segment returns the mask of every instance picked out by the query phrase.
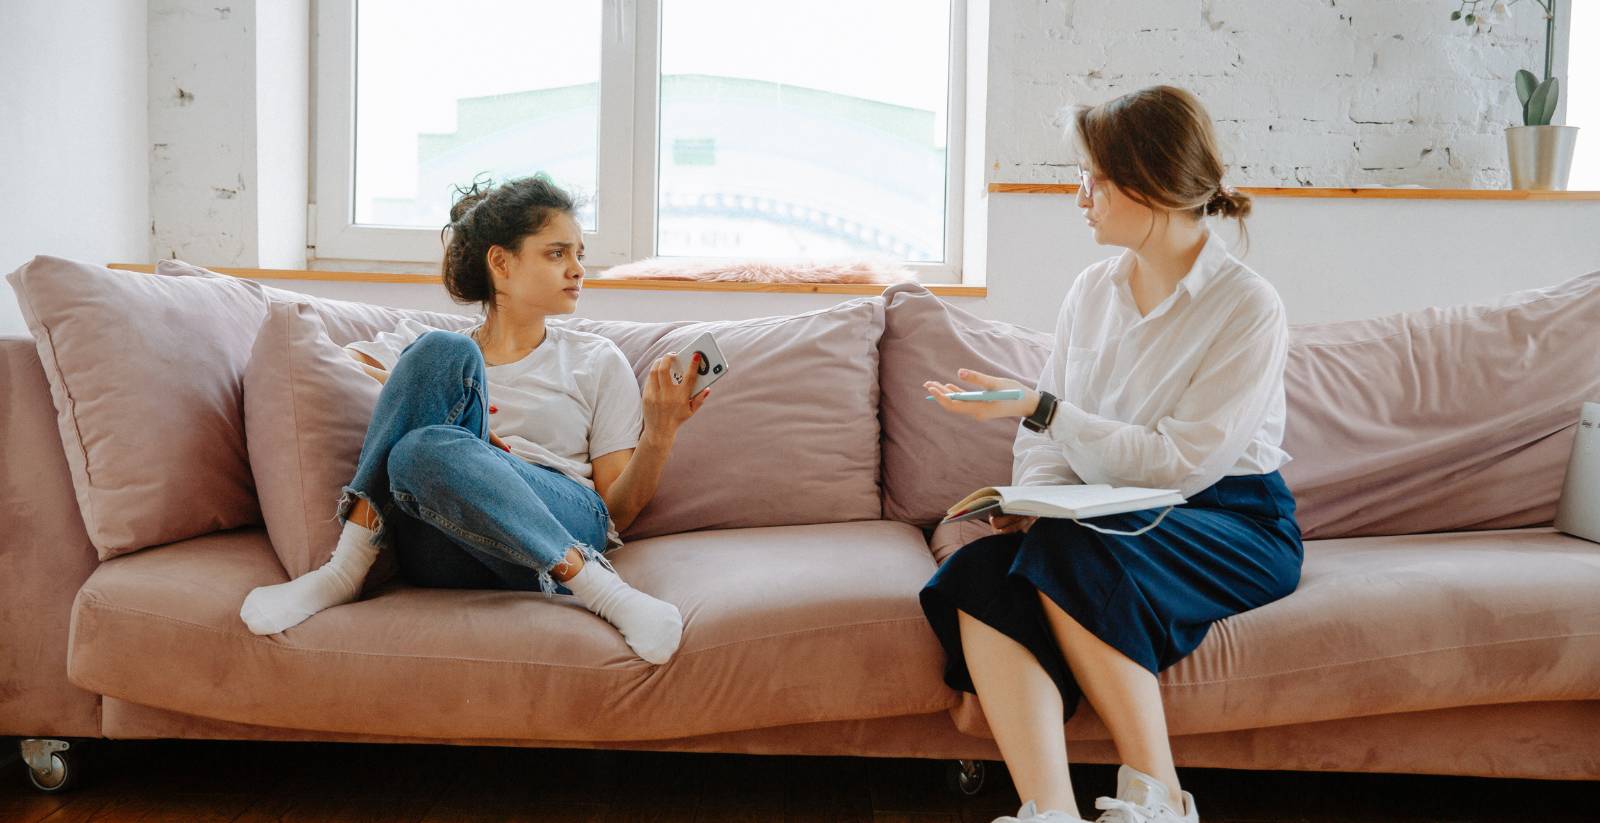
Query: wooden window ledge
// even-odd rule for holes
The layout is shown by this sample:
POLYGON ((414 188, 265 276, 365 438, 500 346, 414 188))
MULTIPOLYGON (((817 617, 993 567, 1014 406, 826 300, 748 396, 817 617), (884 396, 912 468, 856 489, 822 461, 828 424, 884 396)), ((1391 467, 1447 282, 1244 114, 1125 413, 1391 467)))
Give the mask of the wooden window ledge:
MULTIPOLYGON (((584 280, 584 289, 698 292, 738 292, 859 295, 879 295, 891 284, 805 284, 783 283, 706 282, 645 279, 613 279, 602 277, 589 277, 584 280)), ((239 268, 215 268, 210 270, 231 276, 257 280, 296 280, 382 284, 443 285, 439 275, 377 272, 239 268)), ((924 284, 931 293, 944 297, 983 298, 987 296, 986 286, 947 284, 924 284)), ((150 273, 156 269, 153 264, 112 263, 109 268, 150 273)))
MULTIPOLYGON (((1557 191, 1375 187, 1244 187, 1239 190, 1254 197, 1362 199, 1486 200, 1517 201, 1600 201, 1600 191, 1557 191)), ((1062 194, 1076 194, 1079 184, 990 183, 987 190, 994 193, 1062 194)))

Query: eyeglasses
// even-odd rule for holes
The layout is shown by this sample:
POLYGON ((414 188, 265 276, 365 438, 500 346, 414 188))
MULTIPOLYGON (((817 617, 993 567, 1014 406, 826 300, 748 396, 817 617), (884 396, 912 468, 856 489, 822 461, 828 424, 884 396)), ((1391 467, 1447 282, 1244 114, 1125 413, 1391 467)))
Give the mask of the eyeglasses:
POLYGON ((1094 177, 1088 169, 1080 169, 1080 194, 1085 199, 1092 199, 1094 194, 1094 177))

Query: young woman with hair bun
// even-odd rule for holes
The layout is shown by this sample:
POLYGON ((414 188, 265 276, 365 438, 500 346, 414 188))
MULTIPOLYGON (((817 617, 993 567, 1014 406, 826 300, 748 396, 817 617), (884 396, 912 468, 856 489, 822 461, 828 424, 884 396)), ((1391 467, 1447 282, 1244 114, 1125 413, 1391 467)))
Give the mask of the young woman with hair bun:
POLYGON ((346 350, 383 384, 354 475, 336 509, 345 527, 327 564, 289 582, 255 589, 242 604, 241 617, 254 634, 280 633, 323 609, 355 599, 382 543, 393 546, 401 575, 415 585, 451 588, 492 588, 573 593, 582 605, 612 623, 639 657, 657 665, 673 657, 682 636, 679 610, 624 583, 604 555, 653 496, 679 428, 707 399, 710 389, 691 396, 692 381, 671 379, 672 352, 652 364, 642 394, 629 362, 610 339, 546 323, 549 317, 574 312, 583 286, 583 241, 573 199, 543 175, 462 189, 444 231, 443 283, 455 301, 482 305, 484 321, 462 333, 428 328, 413 321, 346 350))

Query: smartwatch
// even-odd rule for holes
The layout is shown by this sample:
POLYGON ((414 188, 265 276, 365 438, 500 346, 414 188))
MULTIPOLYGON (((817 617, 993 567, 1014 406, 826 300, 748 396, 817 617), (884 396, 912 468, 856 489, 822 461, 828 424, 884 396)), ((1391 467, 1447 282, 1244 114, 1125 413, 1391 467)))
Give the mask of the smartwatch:
POLYGON ((1049 427, 1057 411, 1058 401, 1056 397, 1048 392, 1041 391, 1039 402, 1034 412, 1022 421, 1023 426, 1034 432, 1043 432, 1049 427))

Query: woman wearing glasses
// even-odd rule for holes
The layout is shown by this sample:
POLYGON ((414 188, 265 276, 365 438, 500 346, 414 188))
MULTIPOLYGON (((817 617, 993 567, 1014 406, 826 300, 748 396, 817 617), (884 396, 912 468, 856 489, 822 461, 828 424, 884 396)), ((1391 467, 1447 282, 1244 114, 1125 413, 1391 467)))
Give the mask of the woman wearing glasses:
POLYGON ((1023 418, 1013 447, 1015 485, 1096 483, 1178 489, 1188 500, 1157 522, 1158 510, 1106 516, 1088 522, 997 516, 990 521, 997 533, 967 545, 949 559, 922 590, 922 607, 948 654, 946 681, 954 688, 975 693, 1025 805, 1014 820, 1078 821, 1063 725, 1084 696, 1106 724, 1122 760, 1116 796, 1097 799, 1102 822, 1198 821, 1194 798, 1179 787, 1156 674, 1193 652, 1214 622, 1287 596, 1299 583, 1302 549, 1293 496, 1282 479, 1287 329, 1284 310, 1274 287, 1237 260, 1207 226, 1207 216, 1245 218, 1251 200, 1221 183, 1223 169, 1209 118, 1196 98, 1181 89, 1161 85, 1074 112, 1072 134, 1083 171, 1077 202, 1098 244, 1124 247, 1122 254, 1087 267, 1071 284, 1059 315, 1054 349, 1036 388, 963 369, 957 378, 985 389, 1025 389, 1022 401, 958 402, 942 396, 962 389, 949 383, 927 383, 945 410, 978 419, 1023 418))

